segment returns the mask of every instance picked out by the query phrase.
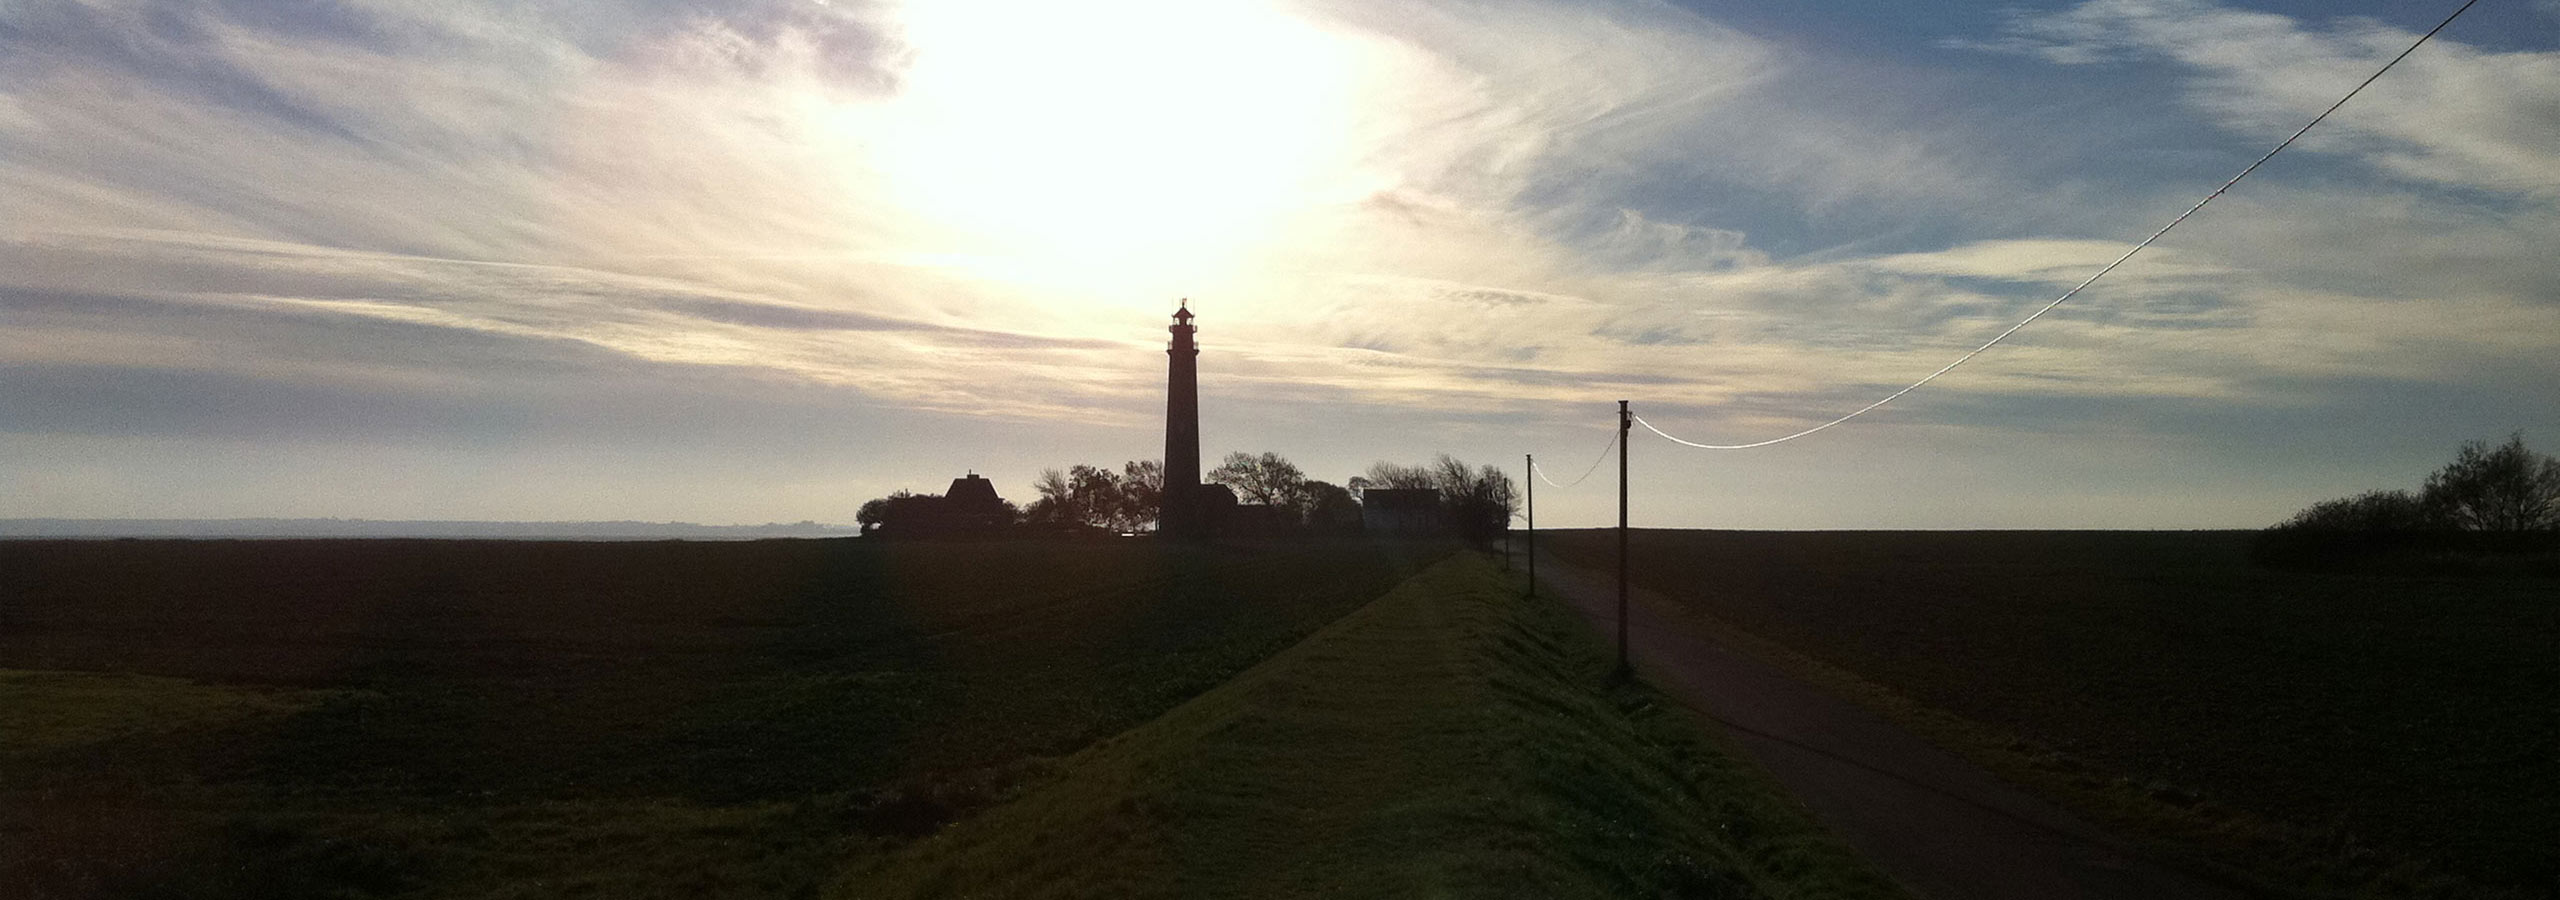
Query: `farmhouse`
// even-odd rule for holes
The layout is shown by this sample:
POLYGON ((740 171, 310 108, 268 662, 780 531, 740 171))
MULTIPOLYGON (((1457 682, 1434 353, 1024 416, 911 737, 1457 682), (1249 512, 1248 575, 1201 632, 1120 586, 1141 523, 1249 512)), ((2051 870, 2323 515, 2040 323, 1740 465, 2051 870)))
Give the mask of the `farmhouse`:
POLYGON ((953 481, 945 494, 940 512, 944 527, 953 532, 976 532, 998 530, 1012 524, 1012 513, 995 489, 992 482, 972 471, 953 481))

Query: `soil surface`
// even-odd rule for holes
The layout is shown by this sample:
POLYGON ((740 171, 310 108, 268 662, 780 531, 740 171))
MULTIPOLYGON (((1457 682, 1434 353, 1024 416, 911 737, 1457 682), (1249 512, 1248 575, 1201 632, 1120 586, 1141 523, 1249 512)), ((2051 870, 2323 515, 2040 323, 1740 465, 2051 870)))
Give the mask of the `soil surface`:
MULTIPOLYGON (((1638 588, 1628 638, 1631 661, 1643 674, 1720 725, 1736 744, 1773 775, 1848 843, 1915 894, 1936 900, 2169 900, 2173 898, 2242 898, 2236 891, 2140 858, 2130 846, 2052 804, 2036 798, 1856 704, 1828 693, 1682 622, 1646 621, 1644 592, 1638 588)), ((1612 573, 1575 568, 1541 553, 1540 589, 1558 592, 1607 638, 1616 637, 1616 585, 1612 573)))

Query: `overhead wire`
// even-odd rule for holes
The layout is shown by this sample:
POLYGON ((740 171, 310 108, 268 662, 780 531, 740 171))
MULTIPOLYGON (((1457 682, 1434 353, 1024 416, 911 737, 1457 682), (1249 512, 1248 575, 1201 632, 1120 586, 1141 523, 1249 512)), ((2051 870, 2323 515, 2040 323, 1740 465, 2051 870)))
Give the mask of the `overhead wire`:
POLYGON ((1604 446, 1598 456, 1582 475, 1569 483, 1558 483, 1544 472, 1543 467, 1536 465, 1533 459, 1530 467, 1533 473, 1540 479, 1557 488, 1571 488, 1587 480, 1608 457, 1609 450, 1614 448, 1621 437, 1622 429, 1612 429, 1612 437, 1604 446))
POLYGON ((1634 420, 1655 434, 1678 444, 1705 450, 1742 450, 1774 445, 1818 433, 1875 410, 1932 381, 1990 349, 2106 276, 2223 194, 2294 143, 2452 23, 2479 0, 2467 0, 2460 7, 2311 120, 2209 194, 2129 250, 2030 315, 1936 371, 1859 409, 1809 428, 1773 439, 1737 444, 1712 444, 1690 441, 1668 434, 1637 416, 1634 420))

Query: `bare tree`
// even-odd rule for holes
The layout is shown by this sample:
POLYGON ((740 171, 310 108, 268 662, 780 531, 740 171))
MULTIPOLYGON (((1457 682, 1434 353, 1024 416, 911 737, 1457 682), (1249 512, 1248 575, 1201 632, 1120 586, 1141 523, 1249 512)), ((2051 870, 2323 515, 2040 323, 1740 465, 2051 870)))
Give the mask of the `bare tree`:
POLYGON ((1357 500, 1369 488, 1397 489, 1437 489, 1438 483, 1432 468, 1420 466, 1405 466, 1382 461, 1372 464, 1364 475, 1351 477, 1345 485, 1357 500))
POLYGON ((1380 461, 1370 466, 1366 474, 1352 478, 1348 485, 1365 500, 1365 492, 1374 489, 1426 489, 1436 491, 1447 523, 1461 535, 1475 540, 1489 540, 1501 536, 1519 505, 1516 483, 1496 466, 1473 467, 1449 455, 1441 454, 1428 466, 1407 466, 1380 461))
POLYGON ((1026 518, 1032 522, 1047 523, 1071 522, 1070 501, 1072 491, 1064 472, 1054 468, 1045 469, 1035 478, 1034 489, 1038 497, 1026 508, 1026 518))
POLYGON ((1516 483, 1497 466, 1487 465, 1475 468, 1447 454, 1437 457, 1431 469, 1433 480, 1441 493, 1443 503, 1461 534, 1472 539, 1489 540, 1500 537, 1508 528, 1510 520, 1519 508, 1516 483))
POLYGON ((2503 444, 2493 447, 2482 441, 2465 442, 2454 461, 2429 477, 2419 500, 2430 519, 2457 530, 2508 534, 2560 530, 2560 460, 2528 450, 2518 432, 2503 444))
POLYGON ((1222 464, 1205 475, 1204 481, 1228 486, 1244 502, 1283 508, 1302 513, 1307 502, 1306 477, 1297 466, 1275 453, 1265 452, 1258 456, 1242 452, 1231 452, 1222 464))
POLYGON ((2252 552, 2259 560, 2281 565, 2352 566, 2373 564, 2418 549, 2458 555, 2482 552, 2500 553, 2560 548, 2560 460, 2527 449, 2518 433, 2499 446, 2476 440, 2464 443, 2453 461, 2429 476, 2422 491, 2381 490, 2315 504, 2260 534, 2252 552))

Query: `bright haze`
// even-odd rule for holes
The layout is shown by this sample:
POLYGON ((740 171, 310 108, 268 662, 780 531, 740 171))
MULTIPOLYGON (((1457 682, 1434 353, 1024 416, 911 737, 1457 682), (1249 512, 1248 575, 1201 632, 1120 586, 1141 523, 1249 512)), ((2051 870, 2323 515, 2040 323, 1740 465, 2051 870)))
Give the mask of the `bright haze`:
MULTIPOLYGON (((1324 481, 1443 452, 1519 471, 1524 452, 1571 481, 1609 441, 1618 399, 1670 433, 1710 444, 1761 440, 1825 421, 1925 375, 2049 301, 2239 171, 2451 12, 2452 2, 1406 2, 654 0, 507 3, 11 0, 0 4, 0 517, 310 517, 849 522, 858 503, 901 487, 933 492, 972 468, 1023 502, 1039 469, 1160 455, 1167 317, 1185 296, 1200 319, 1203 451, 1277 451, 1324 481)), ((1756 528, 2258 527, 2327 496, 2415 484, 2471 437, 2560 443, 2560 3, 2488 0, 2203 214, 2012 341, 1871 415, 1803 440, 1738 453, 1695 451, 1637 432, 1633 515, 1639 525, 1756 528)), ((1540 526, 1614 522, 1613 467, 1568 490, 1539 485, 1540 526)))

